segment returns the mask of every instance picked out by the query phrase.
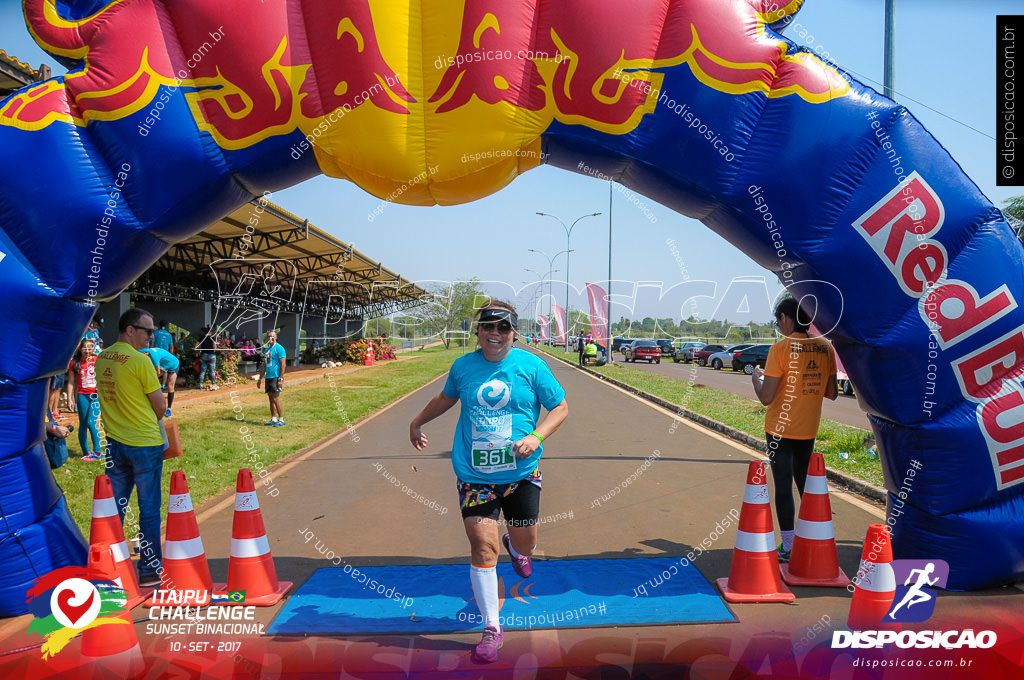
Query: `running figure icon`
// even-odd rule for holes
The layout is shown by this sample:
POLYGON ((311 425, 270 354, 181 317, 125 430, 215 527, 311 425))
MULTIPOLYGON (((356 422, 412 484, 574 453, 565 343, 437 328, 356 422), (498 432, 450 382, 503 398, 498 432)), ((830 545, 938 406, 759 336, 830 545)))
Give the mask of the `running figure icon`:
POLYGON ((933 579, 928 578, 935 570, 935 564, 930 562, 922 569, 915 569, 911 570, 904 584, 905 586, 909 585, 915 574, 917 574, 917 581, 906 592, 902 600, 889 613, 889 617, 895 620, 895 615, 898 610, 905 605, 908 609, 915 604, 930 601, 934 597, 928 592, 922 590, 924 586, 928 586, 935 585, 940 579, 938 575, 933 579))

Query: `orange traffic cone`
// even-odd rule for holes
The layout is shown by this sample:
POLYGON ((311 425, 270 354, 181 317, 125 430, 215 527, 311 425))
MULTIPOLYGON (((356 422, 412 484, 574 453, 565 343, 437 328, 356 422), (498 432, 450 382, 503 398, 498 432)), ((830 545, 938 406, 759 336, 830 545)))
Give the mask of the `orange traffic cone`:
POLYGON ((883 620, 892 605, 895 596, 896 586, 895 575, 891 564, 892 560, 891 538, 886 525, 882 524, 869 525, 863 549, 860 567, 854 580, 855 586, 847 626, 852 630, 901 630, 901 625, 897 622, 883 620))
POLYGON ((816 452, 812 454, 809 465, 798 517, 790 561, 780 567, 783 580, 790 585, 845 587, 850 585, 850 580, 839 567, 823 454, 816 452))
POLYGON ((374 366, 374 354, 373 345, 372 341, 368 341, 366 354, 364 362, 364 366, 374 366))
POLYGON ((227 590, 231 592, 245 591, 244 601, 231 601, 235 604, 270 606, 278 602, 294 583, 287 581, 278 581, 260 509, 251 471, 246 468, 238 471, 230 556, 228 569, 227 590))
POLYGON ((209 604, 214 591, 224 591, 226 584, 213 584, 211 574, 195 516, 189 491, 184 472, 178 469, 172 473, 168 506, 166 537, 163 554, 162 588, 144 604, 149 607, 165 605, 197 607, 209 604))
MULTIPOLYGON (((144 669, 144 660, 128 607, 118 614, 98 618, 94 624, 82 632, 81 651, 83 665, 92 664, 106 672, 121 678, 138 678, 144 669)), ((89 548, 88 568, 105 574, 116 583, 118 571, 114 560, 112 546, 105 543, 96 543, 89 548)))
POLYGON ((767 486, 766 469, 763 461, 750 461, 743 505, 741 509, 737 537, 729 577, 716 579, 726 601, 741 603, 772 602, 793 602, 796 596, 781 583, 772 517, 767 486))
POLYGON ((130 610, 142 602, 153 590, 147 588, 145 594, 141 591, 123 531, 112 489, 110 478, 106 475, 98 475, 94 482, 94 496, 90 529, 90 545, 108 544, 113 558, 116 575, 115 583, 125 591, 128 597, 126 608, 130 610))

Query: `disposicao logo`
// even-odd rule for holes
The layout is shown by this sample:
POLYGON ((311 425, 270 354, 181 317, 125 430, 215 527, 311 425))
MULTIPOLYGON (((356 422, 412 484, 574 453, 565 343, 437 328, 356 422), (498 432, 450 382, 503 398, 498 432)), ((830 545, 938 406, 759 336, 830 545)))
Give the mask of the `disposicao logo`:
MULTIPOLYGON (((931 617, 935 610, 936 594, 932 588, 945 588, 950 567, 946 561, 937 559, 923 560, 893 560, 892 567, 897 585, 892 605, 880 623, 907 622, 922 622, 931 617)), ((876 630, 848 631, 834 631, 831 648, 880 648, 888 644, 894 644, 899 648, 937 649, 989 648, 995 645, 998 637, 994 631, 986 630, 975 633, 972 629, 939 631, 935 630, 910 631, 876 630)))
POLYGON ((55 570, 36 579, 32 588, 26 593, 27 605, 35 618, 29 625, 28 631, 46 638, 41 650, 44 659, 59 653, 74 637, 85 630, 103 625, 128 624, 126 620, 116 616, 124 611, 127 597, 123 590, 94 570, 72 566, 55 570))
POLYGON ((936 597, 935 591, 928 587, 944 589, 947 582, 949 570, 948 564, 943 560, 894 560, 892 566, 897 584, 893 605, 885 617, 885 621, 914 622, 922 622, 931 617, 934 612, 936 597))

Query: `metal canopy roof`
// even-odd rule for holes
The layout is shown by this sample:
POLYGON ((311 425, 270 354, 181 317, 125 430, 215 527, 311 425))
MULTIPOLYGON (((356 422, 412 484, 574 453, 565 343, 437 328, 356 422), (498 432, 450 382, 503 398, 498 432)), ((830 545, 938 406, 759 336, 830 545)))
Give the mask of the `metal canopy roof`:
POLYGON ((42 64, 37 71, 29 65, 8 54, 0 49, 0 98, 4 97, 18 89, 35 82, 41 81, 49 78, 51 74, 49 66, 42 64))
POLYGON ((339 320, 357 320, 382 316, 421 304, 428 292, 397 275, 353 248, 274 204, 261 199, 254 199, 195 235, 174 245, 145 273, 128 288, 129 292, 160 298, 205 301, 270 308, 339 320))

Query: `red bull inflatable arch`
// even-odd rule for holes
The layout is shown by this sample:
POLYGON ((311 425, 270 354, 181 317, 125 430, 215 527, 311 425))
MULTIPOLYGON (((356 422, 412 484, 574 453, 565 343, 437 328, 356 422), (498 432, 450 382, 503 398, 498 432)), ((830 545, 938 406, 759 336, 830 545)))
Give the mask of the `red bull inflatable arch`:
POLYGON ((354 182, 375 196, 415 205, 456 204, 490 194, 541 162, 615 181, 703 222, 739 247, 817 309, 817 325, 831 336, 869 414, 881 450, 896 557, 936 557, 949 561, 951 587, 969 589, 1010 582, 1024 576, 1024 320, 1024 252, 1002 216, 933 137, 906 110, 780 34, 802 0, 465 0, 445 3, 398 0, 271 0, 241 4, 186 0, 24 0, 25 20, 38 43, 72 71, 16 92, 0 103, 0 281, 6 296, 6 351, 0 359, 0 614, 21 613, 31 579, 61 565, 84 564, 86 548, 46 462, 41 441, 48 377, 63 370, 97 303, 117 295, 170 247, 254 197, 322 173, 354 182))

